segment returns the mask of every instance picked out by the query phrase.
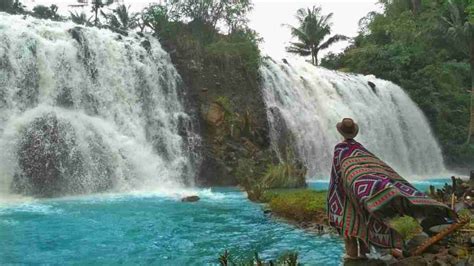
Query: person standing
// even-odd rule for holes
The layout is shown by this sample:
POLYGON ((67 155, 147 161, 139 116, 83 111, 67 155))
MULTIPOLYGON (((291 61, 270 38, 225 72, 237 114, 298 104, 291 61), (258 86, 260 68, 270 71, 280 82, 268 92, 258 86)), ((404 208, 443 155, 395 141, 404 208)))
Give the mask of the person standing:
POLYGON ((346 257, 349 259, 364 258, 369 251, 369 246, 373 246, 386 249, 396 249, 400 254, 403 247, 403 240, 400 234, 390 226, 390 219, 405 215, 412 216, 421 222, 421 226, 428 232, 434 226, 439 229, 449 225, 457 216, 448 206, 428 197, 425 193, 419 191, 389 166, 354 139, 359 134, 359 125, 350 118, 345 118, 336 125, 337 131, 343 136, 343 141, 335 146, 327 202, 327 207, 330 225, 336 229, 344 238, 346 249, 346 257))

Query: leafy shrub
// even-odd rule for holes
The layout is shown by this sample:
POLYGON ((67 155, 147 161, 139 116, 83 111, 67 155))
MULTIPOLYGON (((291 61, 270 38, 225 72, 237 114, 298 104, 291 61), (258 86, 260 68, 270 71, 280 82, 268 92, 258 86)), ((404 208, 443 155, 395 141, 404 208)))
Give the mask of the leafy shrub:
POLYGON ((404 240, 408 240, 412 238, 416 235, 423 231, 417 220, 412 217, 408 216, 401 216, 403 217, 398 217, 393 219, 390 222, 391 227, 395 229, 401 235, 404 240))
POLYGON ((207 59, 221 66, 225 69, 231 68, 235 65, 243 67, 245 69, 250 73, 257 73, 260 63, 260 53, 257 45, 249 40, 242 40, 232 41, 232 39, 224 39, 209 45, 206 49, 207 55, 208 55, 207 59))

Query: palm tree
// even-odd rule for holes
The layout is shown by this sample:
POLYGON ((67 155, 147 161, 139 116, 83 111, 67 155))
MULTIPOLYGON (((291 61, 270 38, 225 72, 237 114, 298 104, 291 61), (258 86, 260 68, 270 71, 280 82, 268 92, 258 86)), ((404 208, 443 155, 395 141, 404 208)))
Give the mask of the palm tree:
POLYGON ((286 47, 288 52, 298 54, 302 56, 311 56, 311 63, 314 65, 318 65, 318 55, 319 51, 327 48, 335 42, 348 39, 348 38, 342 35, 334 35, 325 40, 326 37, 331 34, 331 23, 329 22, 333 14, 323 15, 321 13, 321 7, 314 6, 306 9, 302 8, 297 11, 296 17, 299 23, 299 27, 289 26, 293 37, 298 39, 298 42, 290 42, 290 46, 286 47))
POLYGON ((91 22, 92 16, 88 18, 87 19, 87 15, 83 12, 80 13, 74 12, 75 13, 70 12, 70 18, 74 23, 82 25, 89 26, 91 25, 91 22))
POLYGON ((99 21, 98 18, 98 14, 100 10, 101 9, 106 6, 110 5, 115 2, 113 1, 115 0, 92 0, 92 11, 94 14, 95 19, 94 20, 94 25, 97 26, 98 26, 99 21))
POLYGON ((111 14, 106 14, 102 12, 102 14, 108 21, 109 26, 113 29, 121 31, 127 31, 127 30, 136 28, 138 25, 138 21, 137 14, 130 14, 129 10, 129 6, 128 8, 124 5, 119 5, 118 7, 113 10, 111 14))
POLYGON ((453 45, 469 58, 471 73, 471 88, 470 92, 471 96, 470 111, 470 121, 467 141, 468 145, 473 140, 474 130, 474 23, 469 20, 469 14, 465 12, 469 4, 467 0, 462 0, 454 1, 450 0, 447 4, 448 11, 446 15, 441 18, 445 22, 446 28, 446 32, 453 42, 453 45))

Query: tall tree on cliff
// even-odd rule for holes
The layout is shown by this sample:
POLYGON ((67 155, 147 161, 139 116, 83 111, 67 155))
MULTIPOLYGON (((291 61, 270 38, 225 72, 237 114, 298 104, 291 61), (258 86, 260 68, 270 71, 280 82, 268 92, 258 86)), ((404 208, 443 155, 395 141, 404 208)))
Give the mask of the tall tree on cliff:
POLYGON ((102 14, 107 20, 109 27, 115 30, 126 32, 127 31, 136 28, 138 25, 138 14, 134 14, 129 11, 129 6, 128 8, 124 5, 120 5, 111 11, 113 12, 109 14, 106 14, 102 12, 102 14))
POLYGON ((467 143, 471 143, 474 139, 473 134, 474 136, 474 24, 470 19, 469 10, 471 10, 469 0, 453 0, 447 2, 447 13, 441 18, 445 22, 447 35, 450 36, 454 46, 466 55, 469 59, 471 71, 471 86, 470 90, 471 106, 469 130, 468 134, 467 143))
POLYGON ((91 26, 91 21, 92 17, 87 17, 86 13, 83 12, 79 13, 76 10, 74 13, 70 11, 70 16, 69 18, 75 23, 81 25, 91 26))
POLYGON ((318 55, 319 51, 327 48, 338 41, 349 39, 342 35, 334 35, 326 39, 327 36, 331 34, 331 25, 330 20, 333 14, 332 13, 325 15, 321 14, 321 7, 314 6, 311 8, 302 8, 298 10, 296 15, 299 25, 295 27, 295 26, 288 25, 291 31, 291 35, 299 41, 295 42, 290 42, 290 46, 286 48, 288 52, 297 54, 303 56, 311 56, 311 63, 314 65, 318 65, 318 55))
POLYGON ((110 5, 115 1, 113 0, 93 0, 92 3, 92 11, 94 14, 94 25, 97 26, 98 26, 99 21, 98 16, 100 9, 104 8, 106 6, 110 5))

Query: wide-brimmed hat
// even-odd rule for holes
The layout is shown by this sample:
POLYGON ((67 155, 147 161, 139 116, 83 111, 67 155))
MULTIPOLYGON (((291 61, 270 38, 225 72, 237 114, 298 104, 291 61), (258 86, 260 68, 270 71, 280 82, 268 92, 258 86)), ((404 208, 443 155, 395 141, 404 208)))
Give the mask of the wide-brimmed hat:
POLYGON ((356 137, 359 131, 359 129, 358 124, 353 121, 353 119, 349 118, 344 118, 341 122, 337 123, 336 127, 338 131, 344 138, 348 139, 352 139, 356 137))

